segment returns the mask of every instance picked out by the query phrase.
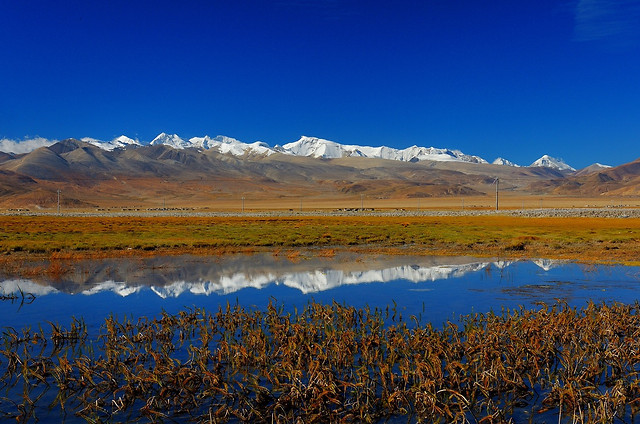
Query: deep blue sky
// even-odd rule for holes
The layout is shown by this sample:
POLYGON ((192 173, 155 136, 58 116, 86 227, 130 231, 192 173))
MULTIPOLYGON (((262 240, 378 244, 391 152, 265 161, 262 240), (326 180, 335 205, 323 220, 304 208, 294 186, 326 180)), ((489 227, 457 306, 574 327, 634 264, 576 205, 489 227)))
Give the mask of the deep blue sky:
POLYGON ((38 135, 52 139, 89 136, 107 141, 122 134, 148 142, 160 132, 177 133, 183 137, 224 134, 249 143, 260 139, 272 145, 295 141, 301 135, 317 136, 346 144, 450 147, 491 160, 500 155, 525 166, 547 152, 577 168, 596 162, 618 165, 640 157, 640 0, 598 0, 544 1, 375 0, 155 1, 66 1, 0 0, 0 138, 21 139, 38 135))

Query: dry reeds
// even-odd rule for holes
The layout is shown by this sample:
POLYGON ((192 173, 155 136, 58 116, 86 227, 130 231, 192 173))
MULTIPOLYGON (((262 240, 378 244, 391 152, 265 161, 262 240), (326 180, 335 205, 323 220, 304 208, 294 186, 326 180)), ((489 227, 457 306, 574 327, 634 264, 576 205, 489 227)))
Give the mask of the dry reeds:
POLYGON ((18 291, 17 293, 0 294, 0 301, 8 301, 12 303, 19 303, 21 307, 26 304, 30 304, 33 303, 36 297, 33 293, 29 292, 25 292, 19 287, 17 287, 18 291))
POLYGON ((381 422, 398 416, 415 422, 505 422, 512 420, 536 422, 628 422, 637 415, 640 404, 640 305, 590 304, 579 310, 564 304, 465 316, 438 329, 414 316, 404 319, 395 308, 369 309, 311 303, 299 312, 273 303, 263 311, 228 305, 212 314, 199 309, 135 321, 108 317, 96 339, 88 339, 85 323, 75 319, 68 330, 52 323, 47 330, 3 330, 0 347, 1 382, 0 415, 25 422, 51 410, 93 422, 116 421, 143 422, 177 421, 206 422, 381 422))

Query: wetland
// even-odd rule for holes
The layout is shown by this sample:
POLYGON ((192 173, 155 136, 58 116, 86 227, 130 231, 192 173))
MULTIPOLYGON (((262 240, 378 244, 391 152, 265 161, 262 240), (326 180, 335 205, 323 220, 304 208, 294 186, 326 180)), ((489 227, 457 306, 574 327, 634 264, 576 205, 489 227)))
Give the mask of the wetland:
POLYGON ((408 217, 272 218, 114 219, 43 217, 4 218, 0 241, 4 254, 0 274, 0 374, 0 417, 20 422, 601 422, 632 422, 640 405, 640 328, 638 300, 640 276, 636 253, 638 225, 635 219, 530 219, 507 217, 408 217))

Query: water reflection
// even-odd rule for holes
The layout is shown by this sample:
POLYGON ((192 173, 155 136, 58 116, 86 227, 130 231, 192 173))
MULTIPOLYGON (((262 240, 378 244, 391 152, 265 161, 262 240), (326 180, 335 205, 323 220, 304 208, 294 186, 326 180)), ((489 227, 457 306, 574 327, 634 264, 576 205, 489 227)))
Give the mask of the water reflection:
POLYGON ((311 300, 323 303, 337 302, 357 307, 385 307, 394 303, 406 317, 414 315, 438 325, 448 320, 456 320, 463 314, 523 306, 535 307, 538 302, 554 303, 558 298, 581 308, 589 299, 596 302, 607 301, 633 302, 640 297, 638 268, 618 266, 589 266, 549 260, 517 261, 489 260, 465 257, 439 257, 367 256, 345 253, 331 258, 295 256, 290 258, 268 254, 244 255, 224 257, 160 257, 144 259, 116 259, 74 263, 70 273, 57 282, 44 279, 0 279, 0 295, 23 292, 33 293, 36 297, 33 303, 19 308, 10 302, 0 302, 0 321, 3 326, 23 327, 49 321, 68 322, 71 316, 83 317, 89 326, 97 329, 110 314, 154 317, 165 311, 172 313, 194 307, 215 310, 224 304, 237 302, 245 306, 263 308, 273 300, 290 307, 301 307, 311 300))
MULTIPOLYGON (((0 283, 0 291, 12 294, 21 290, 39 296, 57 293, 92 295, 109 291, 124 297, 132 295, 148 288, 162 298, 177 297, 186 293, 198 295, 228 295, 247 288, 265 289, 273 285, 289 287, 298 290, 303 294, 319 293, 346 285, 357 285, 378 282, 382 283, 401 280, 415 283, 430 282, 462 277, 470 273, 500 271, 507 269, 514 262, 481 260, 465 257, 364 257, 345 254, 333 259, 313 257, 291 261, 266 254, 212 258, 186 256, 139 259, 118 259, 80 262, 73 266, 74 271, 57 281, 20 279, 9 279, 0 283)), ((548 260, 531 261, 546 272, 562 262, 548 260)))

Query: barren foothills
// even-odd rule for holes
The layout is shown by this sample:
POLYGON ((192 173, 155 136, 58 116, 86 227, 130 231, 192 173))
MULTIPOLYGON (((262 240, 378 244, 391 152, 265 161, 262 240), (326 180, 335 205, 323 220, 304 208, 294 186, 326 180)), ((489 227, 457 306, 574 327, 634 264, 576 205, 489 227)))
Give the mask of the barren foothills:
POLYGON ((212 150, 177 149, 167 145, 151 145, 125 148, 108 151, 78 140, 69 139, 23 154, 0 154, 0 208, 38 211, 56 209, 130 209, 193 208, 234 211, 259 209, 304 210, 335 208, 491 208, 495 194, 498 190, 502 207, 516 208, 564 207, 627 205, 639 206, 640 159, 612 168, 588 167, 578 171, 562 171, 546 166, 517 167, 451 160, 447 161, 426 160, 406 161, 360 157, 323 158, 280 154, 247 154, 236 156, 212 150))
POLYGON ((308 255, 331 255, 337 250, 345 249, 366 253, 444 255, 467 255, 504 258, 543 258, 564 259, 592 263, 613 263, 640 264, 640 218, 552 217, 523 217, 504 215, 474 215, 452 216, 443 214, 428 216, 281 216, 277 217, 237 216, 203 217, 191 216, 177 217, 111 216, 36 216, 10 215, 0 216, 0 271, 6 275, 48 274, 59 275, 77 259, 106 257, 192 254, 213 255, 264 250, 300 259, 308 255))

